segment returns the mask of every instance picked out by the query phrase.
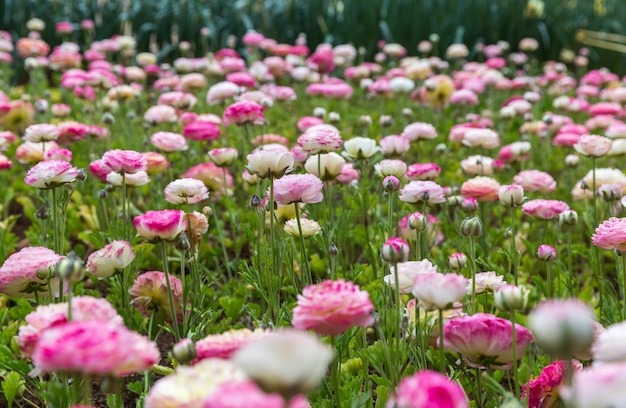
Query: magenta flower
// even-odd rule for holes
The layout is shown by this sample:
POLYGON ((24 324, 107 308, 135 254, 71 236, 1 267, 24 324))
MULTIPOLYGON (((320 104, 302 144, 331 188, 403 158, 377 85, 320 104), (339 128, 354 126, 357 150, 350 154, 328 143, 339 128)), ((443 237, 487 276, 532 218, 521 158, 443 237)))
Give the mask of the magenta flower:
POLYGON ((233 329, 220 334, 212 334, 196 342, 195 346, 197 355, 193 363, 194 364, 202 360, 213 358, 224 359, 228 359, 243 346, 264 336, 270 333, 267 330, 259 329, 252 331, 248 329, 233 329))
POLYGON ((459 301, 465 296, 466 292, 467 280, 464 276, 456 274, 426 273, 416 275, 413 284, 413 295, 418 299, 420 307, 429 310, 444 310, 452 307, 454 303, 459 301))
POLYGON ((551 246, 546 244, 541 244, 538 248, 537 254, 538 258, 544 261, 551 261, 556 259, 556 253, 555 248, 551 246))
POLYGON ((23 181, 29 186, 41 189, 48 189, 55 188, 61 185, 75 181, 80 172, 80 170, 74 167, 70 163, 60 160, 47 160, 39 163, 29 170, 23 181))
MULTIPOLYGON (((48 248, 42 247, 27 247, 8 257, 0 268, 0 292, 9 296, 24 297, 34 297, 34 291, 39 292, 40 296, 47 296, 48 291, 46 285, 51 274, 51 269, 60 261, 66 257, 58 255, 48 248)), ((59 282, 57 278, 51 278, 50 283, 53 290, 53 295, 58 294, 59 282)))
MULTIPOLYGON (((300 202, 309 204, 318 203, 324 199, 321 191, 323 187, 322 181, 316 176, 312 174, 297 174, 295 175, 288 175, 279 179, 274 182, 274 198, 277 203, 284 205, 300 202)), ((269 188, 268 193, 269 196, 269 188)))
POLYGON ((595 229, 595 233, 592 237, 592 242, 597 246, 604 249, 611 250, 616 249, 622 251, 626 251, 626 218, 619 218, 613 217, 605 221, 595 229))
POLYGON ((184 178, 182 179, 174 180, 167 185, 164 191, 165 199, 168 202, 174 204, 194 204, 205 200, 209 198, 209 191, 203 181, 193 178, 184 178))
POLYGON ((407 242, 400 238, 397 237, 393 237, 386 240, 382 247, 381 252, 381 256, 384 261, 390 263, 399 263, 406 262, 409 256, 410 248, 407 242))
POLYGON ((177 133, 160 131, 155 133, 150 137, 150 141, 152 145, 161 150, 167 152, 184 151, 188 149, 187 141, 184 136, 177 133))
POLYGON ((297 396, 291 399, 288 405, 286 405, 283 397, 278 394, 268 394, 263 391, 252 381, 247 381, 243 382, 228 382, 217 387, 205 400, 201 408, 247 408, 251 407, 260 408, 307 408, 310 406, 303 396, 297 396))
POLYGON ((174 241, 187 227, 187 220, 183 211, 177 210, 162 210, 160 211, 149 211, 134 218, 134 224, 137 230, 138 235, 150 242, 154 243, 162 240, 167 241, 174 241))
POLYGON ((441 171, 441 167, 433 163, 416 163, 418 164, 413 164, 408 167, 405 175, 407 179, 412 180, 432 180, 436 179, 439 175, 441 171))
MULTIPOLYGON (((559 406, 560 400, 560 389, 564 382, 564 376, 568 368, 568 362, 563 360, 558 360, 543 368, 540 375, 535 379, 530 380, 524 387, 524 391, 521 399, 528 398, 528 408, 555 408, 559 406)), ((574 360, 573 368, 575 372, 582 369, 582 365, 578 361, 574 360)))
POLYGON ((122 174, 131 174, 147 170, 147 163, 145 157, 140 153, 130 150, 112 150, 105 152, 102 158, 102 165, 110 171, 122 174))
POLYGON ((351 282, 342 280, 326 280, 319 284, 306 286, 302 295, 298 295, 298 304, 293 310, 293 317, 292 324, 296 329, 305 330, 311 329, 321 335, 327 335, 334 336, 342 333, 354 326, 367 326, 373 324, 374 320, 371 313, 375 310, 367 292, 362 290, 351 282))
MULTIPOLYGON (((145 316, 147 317, 154 313, 162 312, 166 315, 168 319, 172 318, 172 311, 167 290, 167 284, 164 272, 153 271, 146 272, 138 276, 129 291, 131 301, 130 303, 145 316)), ((182 283, 180 279, 173 276, 169 276, 174 304, 174 309, 177 315, 177 319, 181 321, 183 316, 182 311, 183 296, 182 283)))
POLYGON ((399 199, 404 202, 411 203, 418 203, 437 204, 446 202, 445 194, 443 188, 433 181, 411 181, 401 189, 399 199))
POLYGON ((270 148, 257 150, 247 156, 248 164, 247 169, 250 174, 255 174, 262 179, 270 177, 278 179, 282 177, 293 169, 294 157, 291 152, 283 150, 270 148))
POLYGON ((127 267, 135 259, 135 254, 132 246, 129 242, 120 240, 111 242, 99 250, 92 253, 87 260, 86 268, 87 272, 100 278, 107 278, 127 267))
POLYGON ((249 123, 257 125, 265 122, 264 109, 262 105, 248 100, 241 100, 243 101, 236 102, 228 106, 225 110, 223 116, 223 126, 229 126, 235 124, 241 125, 249 123))
POLYGON ((553 219, 559 216, 564 211, 569 210, 568 204, 562 201, 554 200, 535 199, 527 202, 522 205, 522 210, 524 214, 546 220, 553 219))
MULTIPOLYGON (((466 316, 453 319, 444 325, 444 337, 445 347, 464 356, 467 363, 475 367, 490 366, 494 368, 505 368, 513 362, 512 323, 508 320, 496 317, 489 314, 478 313, 472 316, 466 316)), ((520 325, 516 325, 516 347, 518 360, 523 354, 522 350, 531 343, 534 338, 530 330, 520 325)))
POLYGON ((411 376, 403 379, 400 383, 397 390, 396 395, 387 402, 386 408, 469 408, 468 400, 462 387, 444 375, 430 370, 422 370, 411 376))
POLYGON ((147 338, 122 326, 103 321, 93 320, 73 321, 45 330, 35 348, 32 358, 37 373, 63 372, 78 373, 85 375, 110 375, 118 377, 146 370, 159 361, 160 355, 157 346, 147 338))
POLYGON ((210 121, 204 120, 202 121, 194 121, 187 124, 184 126, 182 133, 184 137, 190 140, 198 141, 202 141, 206 140, 213 141, 218 139, 221 133, 220 127, 215 123, 210 121))
MULTIPOLYGON (((44 331, 49 328, 67 323, 68 303, 55 303, 53 304, 38 306, 35 311, 28 314, 25 318, 27 325, 20 327, 17 341, 23 354, 27 356, 31 356, 39 339, 44 331)), ((123 325, 123 320, 112 305, 105 299, 90 297, 92 296, 77 296, 72 299, 72 321, 78 321, 93 320, 109 322, 118 325, 123 325)))

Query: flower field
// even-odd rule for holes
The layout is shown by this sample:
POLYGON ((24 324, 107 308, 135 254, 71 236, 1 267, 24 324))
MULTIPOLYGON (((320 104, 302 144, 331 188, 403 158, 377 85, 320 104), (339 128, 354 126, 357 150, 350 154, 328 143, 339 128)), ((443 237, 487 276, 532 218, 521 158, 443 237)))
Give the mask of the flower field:
MULTIPOLYGON (((79 24, 86 45, 66 41, 53 47, 39 35, 51 24, 33 18, 27 22, 28 34, 16 40, 0 30, 0 364, 1 407, 144 407, 148 408, 325 407, 625 407, 626 399, 626 237, 624 156, 626 152, 626 79, 607 69, 589 69, 589 49, 578 48, 565 63, 539 60, 537 39, 468 46, 454 42, 440 58, 433 52, 437 36, 412 48, 380 40, 373 59, 350 44, 309 45, 304 34, 288 45, 251 30, 214 53, 195 55, 186 40, 177 45, 181 56, 169 61, 138 48, 135 37, 119 35, 95 41, 90 19, 79 24)), ((63 40, 76 33, 78 25, 61 21, 53 29, 63 40)))

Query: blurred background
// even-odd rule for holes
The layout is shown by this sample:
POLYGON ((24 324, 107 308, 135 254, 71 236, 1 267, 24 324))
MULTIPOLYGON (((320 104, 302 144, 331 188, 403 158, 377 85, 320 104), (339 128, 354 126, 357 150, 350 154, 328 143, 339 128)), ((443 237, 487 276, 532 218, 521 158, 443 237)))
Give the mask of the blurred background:
MULTIPOLYGON (((27 35, 26 21, 34 17, 44 20, 47 24, 41 36, 51 45, 57 45, 63 40, 55 31, 54 22, 71 21, 77 28, 68 39, 80 43, 87 40, 80 30, 80 22, 87 19, 95 21, 96 27, 91 40, 109 38, 116 34, 135 35, 139 49, 157 52, 161 61, 170 61, 180 55, 179 42, 186 41, 191 44, 190 53, 194 55, 227 46, 230 35, 239 39, 247 31, 253 29, 282 43, 293 43, 302 32, 306 34, 308 46, 312 49, 322 41, 334 44, 351 43, 371 58, 377 50, 379 40, 400 43, 408 49, 409 55, 417 53, 416 46, 423 39, 436 39, 434 54, 441 55, 449 44, 462 41, 471 49, 471 60, 478 44, 492 44, 506 40, 515 49, 520 39, 532 36, 541 44, 537 54, 539 59, 565 60, 583 46, 576 30, 583 29, 625 35, 626 13, 625 0, 347 0, 0 0, 0 30, 6 30, 16 39, 27 35)), ((626 68, 626 53, 599 47, 590 47, 590 67, 605 66, 622 74, 626 68)), ((617 49, 623 51, 626 47, 618 36, 617 49)))

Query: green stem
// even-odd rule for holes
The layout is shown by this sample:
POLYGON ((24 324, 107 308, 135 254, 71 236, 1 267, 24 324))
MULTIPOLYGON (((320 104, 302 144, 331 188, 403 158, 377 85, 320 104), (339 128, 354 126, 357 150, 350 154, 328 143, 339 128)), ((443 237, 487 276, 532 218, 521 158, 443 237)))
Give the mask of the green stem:
POLYGON ((178 323, 178 320, 171 286, 170 279, 169 266, 168 266, 166 242, 162 241, 160 244, 161 248, 161 253, 163 265, 164 274, 165 274, 167 290, 171 316, 173 323, 174 332, 174 336, 177 343, 181 339, 181 335, 178 323))
MULTIPOLYGON (((275 203, 274 194, 274 178, 270 175, 269 179, 270 183, 270 203, 269 201, 270 209, 270 246, 272 258, 272 268, 277 271, 279 270, 281 265, 279 265, 277 259, 278 259, 277 255, 275 231, 275 214, 274 207, 275 203)), ((273 277, 270 272, 270 268, 268 264, 267 271, 267 283, 269 290, 269 298, 272 303, 270 306, 271 312, 274 317, 277 312, 275 309, 279 303, 275 298, 275 294, 273 282, 273 277)))
POLYGON ((222 226, 220 219, 217 215, 217 211, 212 211, 213 218, 216 226, 216 230, 219 242, 222 250, 222 254, 224 258, 224 262, 227 270, 228 278, 233 280, 233 273, 231 269, 230 261, 225 243, 225 239, 222 226))
POLYGON ((388 192, 389 197, 388 200, 388 229, 389 227, 388 234, 388 238, 390 238, 394 235, 393 230, 394 232, 393 215, 393 192, 389 191, 391 192, 388 192))
MULTIPOLYGON (((335 407, 341 407, 341 402, 339 378, 339 369, 341 362, 341 357, 339 351, 337 354, 337 360, 332 363, 331 373, 331 377, 333 390, 333 395, 335 407)), ((333 350, 337 351, 336 342, 336 337, 331 335, 331 343, 333 350)))
POLYGON ((569 296, 574 296, 572 281, 574 281, 573 261, 572 248, 572 228, 568 226, 566 235, 567 241, 568 263, 568 273, 569 273, 567 281, 568 283, 568 290, 569 296))
POLYGON ((514 392, 517 399, 519 399, 519 395, 520 395, 519 391, 518 371, 517 367, 518 367, 517 357, 516 342, 516 312, 512 310, 511 314, 512 332, 512 351, 513 365, 514 387, 514 392))
POLYGON ((126 199, 127 189, 125 173, 122 171, 122 188, 121 192, 122 198, 122 234, 123 240, 128 241, 127 230, 127 201, 126 199))
POLYGON ((516 235, 516 224, 515 211, 513 206, 510 206, 510 212, 512 231, 511 229, 512 234, 510 240, 510 247, 512 259, 512 270, 514 278, 514 283, 517 287, 518 283, 518 279, 517 256, 517 251, 515 243, 516 235))
POLYGON ((472 314, 476 313, 476 274, 475 251, 475 246, 474 237, 470 235, 469 239, 470 257, 470 267, 472 283, 471 303, 472 305, 472 314))
POLYGON ((622 259, 622 297, 623 313, 622 320, 626 320, 626 254, 622 253, 620 255, 622 259))
POLYGON ((295 213, 299 234, 299 239, 301 251, 302 262, 305 267, 305 272, 306 280, 305 285, 308 285, 312 283, 312 277, 309 262, 304 240, 300 217, 300 212, 299 208, 298 203, 294 203, 295 213))
POLYGON ((443 309, 438 309, 439 317, 439 335, 440 357, 440 372, 445 375, 446 369, 446 363, 445 365, 446 360, 445 356, 444 339, 444 330, 443 309))
POLYGON ((547 295, 548 299, 554 298, 553 297, 553 279, 550 261, 546 261, 547 279, 547 295))
POLYGON ((182 316, 182 322, 183 334, 188 332, 186 325, 187 308, 189 296, 190 288, 191 285, 187 285, 185 278, 185 251, 184 249, 180 251, 180 268, 181 278, 183 293, 182 316))
POLYGON ((60 254, 62 250, 61 247, 58 226, 58 202, 57 191, 56 187, 52 189, 52 212, 51 212, 53 228, 53 246, 55 253, 60 254))

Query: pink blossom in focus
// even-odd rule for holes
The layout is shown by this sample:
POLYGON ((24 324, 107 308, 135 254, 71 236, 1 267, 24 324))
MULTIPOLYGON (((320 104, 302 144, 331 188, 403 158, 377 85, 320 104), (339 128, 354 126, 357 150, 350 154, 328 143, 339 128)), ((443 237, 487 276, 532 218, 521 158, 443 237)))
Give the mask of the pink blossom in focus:
POLYGON ((47 160, 39 163, 29 170, 24 179, 25 184, 35 188, 44 189, 57 188, 55 187, 75 181, 80 172, 80 170, 72 166, 69 162, 58 160, 47 160))
POLYGON ((595 229, 595 232, 592 237, 593 244, 601 248, 609 250, 617 249, 623 252, 626 251, 626 218, 619 218, 613 217, 606 220, 595 229))
POLYGON ((99 250, 92 253, 89 257, 86 264, 86 270, 89 274, 97 276, 100 278, 106 278, 111 276, 118 271, 121 271, 128 266, 135 259, 135 253, 131 244, 126 241, 118 240, 108 244, 99 250))
POLYGON ((322 192, 323 184, 321 179, 312 174, 296 174, 292 175, 287 175, 274 181, 274 200, 280 204, 285 205, 300 202, 308 204, 318 203, 322 201, 323 197, 322 192))
MULTIPOLYGON (((130 304, 140 311, 144 316, 148 317, 153 313, 164 313, 168 319, 172 320, 171 307, 168 293, 166 276, 163 272, 155 271, 151 271, 140 274, 134 281, 132 286, 129 290, 130 298, 130 304)), ((182 315, 183 294, 182 283, 179 278, 170 275, 169 278, 172 291, 172 296, 174 303, 174 308, 178 320, 182 321, 183 313, 182 315)))
POLYGON ((160 211, 149 211, 134 218, 134 224, 137 229, 138 235, 150 242, 157 242, 161 240, 172 241, 176 239, 180 234, 186 230, 187 226, 187 220, 183 211, 177 210, 162 210, 160 211))
POLYGON ((118 173, 131 174, 142 171, 146 171, 147 167, 147 163, 145 157, 141 154, 135 151, 129 150, 114 150, 110 150, 104 153, 102 157, 102 165, 110 171, 118 173))
POLYGON ((456 274, 426 273, 416 275, 414 280, 412 293, 418 299, 420 307, 429 310, 443 310, 448 309, 465 296, 466 292, 467 280, 464 276, 456 274))
POLYGON ((461 187, 461 194, 465 197, 474 198, 480 203, 494 201, 498 199, 498 192, 500 185, 496 180, 489 177, 477 176, 463 183, 461 187))
POLYGON ((188 149, 187 141, 186 141, 185 137, 177 133, 160 131, 155 133, 150 137, 150 141, 152 145, 161 150, 167 152, 184 151, 188 149))

